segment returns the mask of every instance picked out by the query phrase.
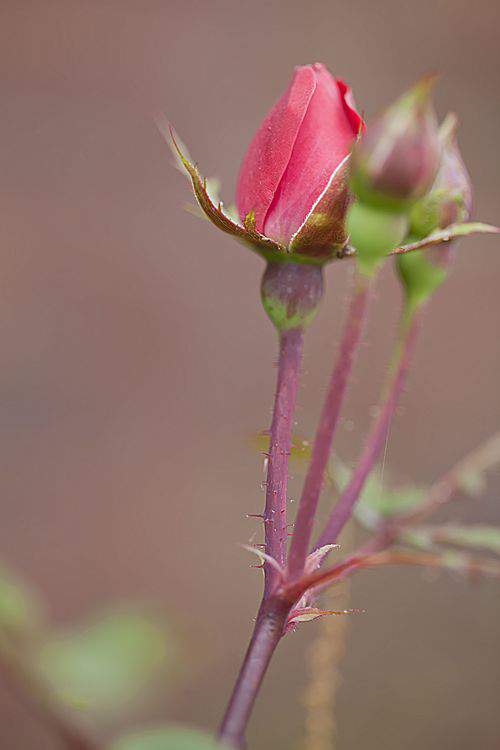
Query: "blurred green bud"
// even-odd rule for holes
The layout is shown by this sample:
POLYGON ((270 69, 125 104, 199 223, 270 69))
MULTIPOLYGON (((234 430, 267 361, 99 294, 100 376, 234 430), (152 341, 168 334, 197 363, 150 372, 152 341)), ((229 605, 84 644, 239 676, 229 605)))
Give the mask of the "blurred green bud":
POLYGON ((350 237, 350 243, 356 250, 356 256, 360 270, 363 274, 371 275, 376 269, 379 264, 391 250, 401 243, 408 233, 408 222, 406 216, 357 202, 350 206, 347 219, 347 227, 350 237))
POLYGON ((452 224, 465 222, 470 219, 472 211, 472 187, 469 175, 462 158, 457 142, 456 134, 457 126, 457 117, 453 114, 449 114, 445 119, 439 131, 440 138, 442 145, 442 154, 440 166, 434 183, 429 193, 412 207, 410 214, 410 235, 416 239, 422 239, 437 229, 443 229, 452 224))
POLYGON ((351 186, 353 191, 362 202, 395 211, 405 212, 432 187, 439 165, 441 146, 439 137, 437 120, 430 97, 435 78, 427 75, 382 113, 368 129, 353 151, 351 186))
POLYGON ((321 266, 283 262, 269 262, 262 277, 261 290, 261 299, 267 314, 277 329, 281 331, 304 327, 312 321, 317 313, 323 292, 323 272, 321 266))

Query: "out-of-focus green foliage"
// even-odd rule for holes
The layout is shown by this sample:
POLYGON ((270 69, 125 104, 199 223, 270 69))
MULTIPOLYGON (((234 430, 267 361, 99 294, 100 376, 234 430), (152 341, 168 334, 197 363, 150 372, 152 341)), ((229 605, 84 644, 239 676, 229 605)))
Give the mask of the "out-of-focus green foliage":
POLYGON ((198 730, 178 727, 167 727, 140 731, 131 733, 124 736, 112 743, 108 750, 215 750, 223 748, 209 735, 198 730))
POLYGON ((116 714, 144 696, 144 692, 173 660, 175 656, 173 642, 165 627, 153 618, 137 611, 120 611, 116 613, 110 613, 85 625, 51 634, 35 656, 36 668, 61 702, 99 715, 116 714))
POLYGON ((35 632, 45 623, 45 606, 39 593, 15 574, 4 566, 0 564, 0 626, 6 629, 11 635, 27 635, 35 632))
POLYGON ((452 524, 444 524, 437 526, 422 526, 408 531, 406 535, 409 541, 418 546, 428 548, 441 544, 446 544, 486 551, 500 555, 500 528, 487 525, 480 525, 464 526, 452 524))
POLYGON ((391 489, 382 481, 375 471, 367 481, 365 487, 355 508, 355 518, 367 528, 374 528, 382 521, 408 512, 418 507, 425 497, 425 491, 412 485, 404 486, 397 489, 391 489))

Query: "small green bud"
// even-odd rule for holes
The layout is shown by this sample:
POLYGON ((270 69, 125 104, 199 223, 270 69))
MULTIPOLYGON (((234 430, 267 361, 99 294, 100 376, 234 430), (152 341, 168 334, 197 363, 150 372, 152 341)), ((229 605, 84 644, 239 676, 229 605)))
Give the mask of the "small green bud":
POLYGON ((348 213, 347 226, 350 237, 350 242, 356 250, 356 256, 361 272, 370 276, 390 251, 401 243, 407 235, 408 225, 407 219, 404 215, 373 207, 360 202, 351 205, 348 213))
POLYGON ((323 274, 322 267, 318 265, 299 264, 290 262, 269 262, 262 277, 261 290, 261 298, 265 311, 277 329, 281 331, 305 327, 313 320, 318 310, 323 292, 323 274))

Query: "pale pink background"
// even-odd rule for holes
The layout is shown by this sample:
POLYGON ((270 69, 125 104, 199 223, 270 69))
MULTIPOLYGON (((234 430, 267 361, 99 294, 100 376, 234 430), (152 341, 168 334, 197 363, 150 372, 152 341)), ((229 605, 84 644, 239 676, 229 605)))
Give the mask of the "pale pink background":
MULTIPOLYGON (((286 84, 293 65, 321 60, 353 85, 359 105, 370 116, 423 72, 439 69, 438 106, 441 115, 454 108, 461 118, 461 145, 476 186, 476 214, 484 220, 500 221, 498 5, 488 0, 421 0, 415 3, 328 0, 229 2, 129 0, 5 0, 0 5, 1 102, 0 447, 2 512, 0 557, 30 578, 48 595, 56 622, 69 622, 116 599, 151 599, 163 602, 184 644, 187 668, 136 719, 171 719, 211 727, 217 724, 251 626, 261 580, 236 542, 247 542, 255 527, 244 515, 261 507, 261 462, 246 439, 268 424, 274 375, 275 339, 257 299, 261 261, 227 237, 181 210, 189 193, 152 121, 159 110, 170 116, 205 172, 219 175, 230 201, 240 158, 258 122, 286 84)), ((354 619, 338 709, 340 749, 401 750, 491 750, 500 747, 499 689, 500 586, 489 581, 473 586, 442 576, 430 584, 420 572, 403 570, 360 574, 354 586, 353 603, 368 612, 354 619)), ((403 412, 393 423, 386 464, 400 477, 428 482, 500 425, 499 378, 500 244, 494 237, 464 240, 453 275, 434 301, 420 344, 403 412)), ((314 623, 285 641, 264 688, 250 733, 251 748, 281 750, 298 747, 303 714, 297 706, 303 684, 305 644, 317 631, 314 623)), ((388 265, 346 412, 354 429, 342 428, 339 444, 347 458, 354 458, 377 394, 398 311, 399 291, 388 265)), ((329 267, 327 299, 308 339, 297 429, 306 436, 313 430, 345 301, 348 265, 329 267)), ((57 744, 0 688, 1 750, 56 750, 57 744)), ((460 503, 449 517, 499 521, 500 473, 495 472, 483 503, 460 503)), ((95 727, 99 736, 108 737, 117 727, 95 727)))

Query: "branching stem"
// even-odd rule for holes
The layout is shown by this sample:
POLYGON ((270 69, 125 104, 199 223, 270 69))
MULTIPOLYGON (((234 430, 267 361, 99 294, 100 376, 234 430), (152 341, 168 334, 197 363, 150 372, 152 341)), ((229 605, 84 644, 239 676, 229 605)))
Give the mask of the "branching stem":
POLYGON ((312 533, 313 525, 329 459, 333 440, 354 360, 363 332, 371 286, 370 279, 365 276, 357 275, 340 346, 338 358, 331 376, 314 443, 310 462, 298 508, 290 550, 288 567, 291 579, 300 576, 303 571, 312 533))
POLYGON ((351 479, 332 512, 325 528, 315 545, 315 550, 327 544, 335 543, 340 533, 351 517, 355 504, 359 498, 368 477, 374 467, 383 448, 391 421, 395 413, 401 393, 405 385, 421 321, 421 309, 415 312, 404 311, 400 326, 400 331, 391 363, 389 382, 382 397, 378 415, 366 440, 364 448, 351 479))

